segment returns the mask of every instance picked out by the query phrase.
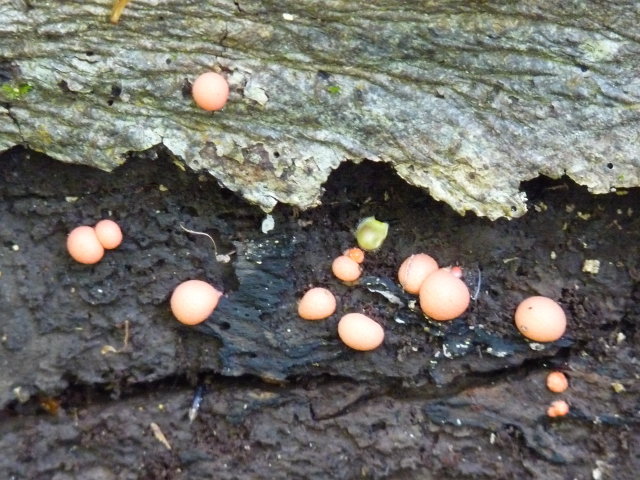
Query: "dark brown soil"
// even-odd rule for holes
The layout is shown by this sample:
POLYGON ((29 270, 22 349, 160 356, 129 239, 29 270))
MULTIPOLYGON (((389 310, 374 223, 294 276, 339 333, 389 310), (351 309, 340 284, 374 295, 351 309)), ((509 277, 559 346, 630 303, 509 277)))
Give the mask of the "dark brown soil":
POLYGON ((260 229, 264 214, 203 175, 187 171, 160 149, 132 158, 112 174, 60 163, 19 148, 0 155, 0 439, 2 479, 233 479, 237 478, 544 479, 635 479, 640 468, 640 189, 594 196, 567 180, 538 179, 523 186, 531 202, 530 213, 518 220, 492 222, 470 215, 463 217, 399 180, 386 165, 365 162, 341 167, 328 180, 322 206, 304 213, 284 206, 274 211, 275 229, 265 235, 260 229), (403 258, 420 250, 432 254, 442 265, 461 264, 471 290, 479 293, 466 314, 453 322, 431 323, 411 307, 412 300, 395 285, 395 272, 403 258), (518 302, 531 294, 554 297, 568 313, 569 329, 561 340, 544 346, 528 344, 516 331, 511 317, 518 302), (330 260, 354 242, 353 229, 361 218, 372 215, 391 224, 390 234, 380 251, 366 255, 364 279, 357 286, 344 286, 331 277, 330 260), (73 227, 110 217, 119 221, 126 236, 123 244, 94 266, 77 265, 66 253, 65 236, 73 227), (188 278, 206 279, 227 293, 215 313, 201 326, 187 329, 172 318, 167 301, 174 286, 188 278), (336 325, 341 313, 363 311, 380 322, 387 332, 383 346, 371 353, 351 351, 336 338, 336 325), (311 285, 327 286, 339 297, 338 313, 324 322, 305 322, 296 316, 296 300, 311 285), (567 373, 571 389, 560 395, 545 389, 545 375, 554 368, 567 373), (562 398, 571 404, 570 414, 554 421, 545 416, 549 402, 562 398), (180 225, 212 235, 220 253, 234 252, 229 263, 217 262, 210 239, 185 232, 180 225), (583 273, 584 260, 599 260, 599 273, 583 273), (194 422, 187 418, 195 397, 203 397, 194 422))

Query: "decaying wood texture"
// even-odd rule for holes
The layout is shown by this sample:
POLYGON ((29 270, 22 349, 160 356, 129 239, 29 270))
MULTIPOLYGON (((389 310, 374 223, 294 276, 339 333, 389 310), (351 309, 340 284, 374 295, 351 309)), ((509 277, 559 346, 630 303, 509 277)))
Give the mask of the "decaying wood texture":
POLYGON ((332 1, 260 1, 138 0, 129 3, 117 26, 108 22, 113 0, 78 1, 0 0, 0 151, 21 143, 65 162, 82 163, 109 170, 120 164, 126 152, 143 150, 162 144, 196 170, 206 170, 226 186, 268 210, 279 201, 306 207, 318 204, 325 178, 342 162, 366 159, 390 162, 401 177, 462 212, 469 210, 491 218, 519 216, 527 209, 519 182, 542 174, 557 177, 565 174, 597 193, 640 184, 637 144, 640 136, 640 7, 635 1, 503 1, 489 2, 376 0, 372 2, 332 1), (212 114, 197 110, 189 95, 190 81, 210 68, 226 75, 233 91, 225 110, 212 114))

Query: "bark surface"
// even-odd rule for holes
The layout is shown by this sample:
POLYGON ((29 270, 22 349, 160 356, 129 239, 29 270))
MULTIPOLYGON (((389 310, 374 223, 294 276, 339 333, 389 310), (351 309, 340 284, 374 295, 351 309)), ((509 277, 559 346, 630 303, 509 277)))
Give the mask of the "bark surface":
POLYGON ((258 1, 134 0, 127 6, 118 25, 108 23, 111 1, 0 0, 0 151, 21 143, 63 161, 111 170, 122 163, 126 152, 143 150, 162 144, 194 170, 206 170, 224 185, 268 211, 279 201, 305 208, 318 204, 326 177, 343 161, 367 159, 388 162, 406 182, 422 187, 460 212, 469 210, 491 218, 520 216, 527 209, 520 182, 544 174, 555 178, 565 174, 597 194, 640 184, 637 144, 640 137, 640 4, 631 0, 520 1, 466 2, 439 0, 416 2, 381 0, 362 3, 347 1, 258 1), (190 97, 190 83, 200 73, 211 69, 223 72, 231 85, 231 97, 224 110, 213 114, 197 110, 190 97))

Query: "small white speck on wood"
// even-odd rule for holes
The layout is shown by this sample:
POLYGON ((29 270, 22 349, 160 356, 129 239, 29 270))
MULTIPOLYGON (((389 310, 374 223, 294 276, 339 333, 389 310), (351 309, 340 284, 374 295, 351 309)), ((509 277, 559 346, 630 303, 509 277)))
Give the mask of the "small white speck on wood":
POLYGON ((600 267, 600 261, 596 259, 585 259, 585 260, 582 267, 582 272, 587 273, 595 275, 599 273, 600 267))
POLYGON ((166 437, 160 428, 155 422, 151 422, 150 425, 152 431, 155 438, 161 443, 169 450, 172 450, 172 448, 166 437))
POLYGON ((268 214, 267 214, 263 220, 261 226, 261 232, 265 234, 273 230, 275 226, 275 221, 272 215, 268 214))

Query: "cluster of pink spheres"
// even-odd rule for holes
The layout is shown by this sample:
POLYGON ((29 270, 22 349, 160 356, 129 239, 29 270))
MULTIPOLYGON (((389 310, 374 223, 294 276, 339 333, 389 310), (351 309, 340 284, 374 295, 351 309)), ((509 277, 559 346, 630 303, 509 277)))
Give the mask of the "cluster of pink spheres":
MULTIPOLYGON (((554 393, 561 393, 567 390, 569 385, 568 380, 564 373, 557 371, 555 371, 548 374, 546 381, 547 388, 554 393)), ((554 400, 547 410, 547 415, 550 417, 560 417, 566 415, 569 411, 569 404, 564 400, 554 400)))
MULTIPOLYGON (((398 280, 405 291, 418 296, 421 310, 428 318, 438 321, 447 321, 457 318, 467 310, 471 297, 467 286, 461 279, 463 273, 461 267, 440 268, 435 259, 424 253, 417 253, 404 260, 398 271, 398 280)), ((535 342, 551 342, 560 338, 566 330, 566 317, 561 307, 550 298, 535 296, 526 299, 517 307, 514 317, 516 326, 522 335, 535 342)), ((178 286, 171 297, 171 307, 175 316, 180 322, 191 325, 204 321, 214 310, 222 293, 207 283, 197 280, 190 280, 178 286)), ((384 342, 384 331, 381 325, 374 320, 360 313, 347 313, 338 322, 338 336, 350 348, 361 351, 368 351, 379 347, 384 342)), ((212 72, 208 72, 199 76, 193 84, 192 92, 195 103, 204 110, 213 111, 222 109, 227 101, 229 93, 228 83, 222 75, 212 72)), ((300 300, 298 306, 298 316, 308 320, 322 320, 334 314, 336 309, 336 298, 327 288, 315 287, 306 292, 300 300)), ((360 248, 350 248, 332 262, 331 269, 336 278, 349 285, 355 284, 361 276, 364 253, 360 248)), ((547 386, 552 392, 562 393, 569 386, 566 377, 560 372, 552 372, 547 379, 547 386)), ((547 413, 551 418, 568 414, 569 406, 563 399, 552 402, 547 413)))
MULTIPOLYGON (((426 316, 433 320, 444 321, 455 319, 465 312, 470 302, 470 293, 465 283, 461 280, 462 272, 461 267, 440 268, 432 257, 424 253, 417 253, 407 258, 402 264, 398 273, 398 280, 407 292, 419 296, 420 307, 426 316)), ((515 322, 518 329, 525 337, 537 342, 551 342, 561 338, 566 328, 566 317, 560 306, 552 300, 546 297, 534 296, 523 301, 518 307, 515 314, 515 322)), ((229 87, 225 78, 216 72, 207 72, 200 75, 193 84, 192 93, 195 103, 201 108, 208 111, 220 110, 226 104, 229 94, 229 87)), ((358 247, 348 250, 334 260, 331 267, 335 277, 348 284, 353 284, 360 278, 362 271, 361 264, 365 255, 358 247)), ((328 295, 322 294, 328 306, 320 309, 321 312, 330 311, 332 303, 328 295)), ((311 297, 315 306, 318 302, 319 292, 312 292, 311 297)), ((303 297, 304 313, 312 300, 303 297)), ((318 315, 310 314, 313 318, 318 315)), ((333 311, 324 317, 331 315, 333 311)))
MULTIPOLYGON (((460 267, 440 268, 432 257, 424 253, 417 253, 407 258, 402 264, 398 273, 399 282, 408 293, 419 295, 420 308, 428 318, 439 321, 447 321, 458 317, 466 311, 470 302, 470 294, 466 284, 459 278, 463 275, 460 267)), ((560 306, 552 300, 546 297, 534 296, 523 301, 518 307, 515 314, 515 322, 518 329, 525 337, 537 342, 551 342, 561 338, 566 328, 566 317, 560 306)), ((228 83, 222 75, 214 72, 206 72, 198 77, 193 84, 192 92, 195 103, 200 107, 209 111, 219 110, 226 104, 229 93, 228 83)), ((334 260, 331 267, 335 276, 345 283, 352 284, 358 280, 362 272, 361 264, 364 258, 362 250, 355 248, 348 250, 334 260)), ((328 306, 319 311, 329 311, 332 302, 325 293, 324 296, 328 306)), ((308 298, 303 297, 303 311, 307 311, 308 298)), ((313 291, 311 296, 317 304, 318 293, 313 291)), ((324 317, 331 315, 333 311, 324 317)))
MULTIPOLYGON (((462 269, 456 266, 441 269, 434 258, 424 253, 417 253, 403 260, 398 272, 398 281, 407 293, 418 295, 421 310, 428 318, 438 321, 454 320, 467 310, 471 298, 467 285, 461 280, 462 269)), ((535 296, 525 299, 517 308, 515 314, 515 324, 522 335, 535 342, 551 342, 560 338, 566 330, 566 317, 561 307, 554 301, 546 297, 535 296)), ((173 292, 170 302, 172 312, 178 321, 187 325, 196 325, 206 320, 213 313, 223 293, 208 283, 200 280, 188 280, 177 286, 173 292)), ((71 256, 80 263, 93 264, 101 261, 105 249, 114 249, 122 242, 122 233, 118 225, 110 220, 102 220, 94 227, 85 226, 77 227, 68 236, 67 247, 71 256)), ((346 313, 338 323, 338 336, 350 348, 361 351, 375 350, 384 342, 384 330, 378 322, 360 313, 346 313)), ((229 88, 227 80, 219 73, 207 72, 200 75, 192 85, 192 95, 196 105, 207 111, 221 110, 228 100, 229 88)), ((306 292, 300 300, 298 306, 298 316, 308 320, 322 320, 334 314, 336 309, 336 298, 327 288, 315 287, 306 292)), ((350 248, 332 262, 331 268, 335 277, 349 285, 355 284, 361 276, 364 253, 360 248, 350 248)), ((547 387, 554 392, 562 392, 569 386, 566 377, 560 372, 552 372, 547 379, 547 387)), ((552 403, 547 412, 550 417, 565 415, 570 410, 565 400, 557 400, 552 403)))
MULTIPOLYGON (((457 318, 466 311, 470 303, 471 296, 468 288, 462 279, 462 270, 459 266, 441 268, 433 257, 424 253, 418 253, 410 256, 403 261, 398 271, 398 281, 406 292, 418 295, 421 311, 430 319, 438 321, 448 321, 457 318)), ((522 335, 535 342, 551 342, 557 340, 564 334, 566 327, 566 317, 561 307, 554 301, 546 297, 536 296, 525 299, 515 311, 515 324, 522 335)), ((349 314, 340 320, 338 327, 338 334, 345 344, 357 350, 372 350, 381 345, 384 339, 384 332, 381 326, 373 320, 360 314, 357 321, 349 314)), ((327 288, 315 287, 306 292, 300 300, 298 306, 298 313, 301 318, 309 320, 322 320, 334 314, 336 309, 336 298, 327 288)), ((332 262, 331 269, 336 278, 348 285, 354 285, 362 273, 362 263, 364 259, 364 252, 356 247, 346 251, 332 262)))
MULTIPOLYGON (((361 313, 351 312, 342 316, 337 327, 337 334, 344 344, 355 350, 364 351, 374 350, 382 344, 384 339, 384 330, 378 322, 361 313)), ((315 287, 307 291, 300 300, 298 304, 298 315, 302 318, 308 320, 322 320, 332 315, 336 309, 336 300, 332 292, 325 288, 315 287)), ((365 257, 364 252, 359 248, 355 247, 346 250, 343 254, 334 259, 331 266, 333 274, 340 280, 348 285, 353 285, 361 277, 362 269, 361 265, 365 257)))
POLYGON ((67 249, 72 258, 80 263, 87 264, 94 264, 99 262, 103 257, 106 249, 115 249, 121 244, 123 237, 121 229, 117 223, 109 219, 105 219, 98 222, 94 227, 88 226, 81 226, 77 227, 71 231, 67 238, 67 249))
MULTIPOLYGON (((446 321, 456 319, 467 310, 471 297, 467 286, 461 279, 463 272, 459 266, 441 268, 433 257, 424 253, 418 253, 410 256, 403 261, 398 271, 398 281, 405 291, 411 294, 418 295, 420 307, 425 316, 435 321, 446 321)), ((561 307, 548 297, 534 296, 526 299, 517 307, 514 317, 516 326, 522 335, 535 342, 551 342, 561 338, 566 328, 566 317, 561 307)), ((361 313, 348 313, 341 317, 337 328, 339 337, 345 345, 355 350, 368 351, 376 349, 383 343, 385 334, 382 326, 374 320, 361 313)), ((298 315, 305 320, 324 320, 336 312, 336 298, 329 289, 314 286, 303 295, 298 304, 298 315)), ((362 273, 362 264, 364 260, 364 252, 358 248, 350 248, 333 261, 331 267, 334 276, 348 285, 354 285, 362 273)), ((554 393, 563 393, 568 387, 568 380, 562 372, 551 372, 547 378, 547 388, 554 393)), ((569 413, 569 404, 563 400, 554 400, 547 410, 547 416, 552 417, 560 417, 569 413)))
MULTIPOLYGON (((94 227, 88 226, 79 226, 72 230, 67 237, 67 249, 71 257, 79 263, 88 264, 96 264, 103 258, 105 249, 115 249, 121 244, 123 237, 122 231, 117 223, 111 220, 106 219, 98 222, 94 227)), ((178 321, 187 325, 195 325, 204 321, 212 314, 217 305, 222 293, 206 282, 199 280, 188 280, 177 286, 172 294, 170 302, 171 310, 178 321)))

